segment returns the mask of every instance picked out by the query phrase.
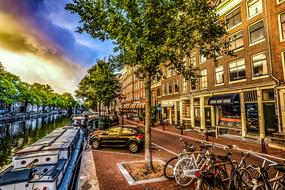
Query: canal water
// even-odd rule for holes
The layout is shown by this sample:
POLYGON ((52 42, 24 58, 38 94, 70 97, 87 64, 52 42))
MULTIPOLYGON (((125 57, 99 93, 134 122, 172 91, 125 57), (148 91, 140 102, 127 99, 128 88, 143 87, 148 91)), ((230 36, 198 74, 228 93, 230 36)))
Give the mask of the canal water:
POLYGON ((19 121, 10 123, 0 123, 0 172, 4 168, 11 163, 12 159, 14 153, 28 145, 33 143, 37 141, 53 131, 54 129, 62 127, 70 123, 69 117, 62 115, 54 115, 48 117, 33 119, 23 121, 19 121))

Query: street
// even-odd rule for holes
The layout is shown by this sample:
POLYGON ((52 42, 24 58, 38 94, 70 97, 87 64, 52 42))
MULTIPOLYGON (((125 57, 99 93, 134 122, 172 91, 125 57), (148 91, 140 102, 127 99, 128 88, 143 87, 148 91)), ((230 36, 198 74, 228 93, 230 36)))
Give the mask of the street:
MULTIPOLYGON (((120 189, 124 190, 129 189, 161 189, 165 190, 167 189, 171 190, 194 189, 195 183, 187 187, 183 187, 176 184, 175 180, 165 180, 157 182, 141 184, 139 185, 129 185, 126 179, 124 178, 117 165, 119 163, 133 161, 144 161, 144 150, 140 150, 137 154, 130 153, 127 149, 113 148, 102 148, 98 150, 93 150, 93 155, 96 167, 100 189, 106 190, 111 189, 120 189)), ((165 162, 183 150, 184 146, 183 142, 179 139, 182 138, 189 143, 193 143, 197 142, 197 138, 191 137, 187 133, 183 136, 167 128, 169 130, 163 131, 160 127, 151 128, 152 130, 153 159, 159 159, 165 162)), ((270 149, 269 152, 273 154, 269 156, 269 159, 278 162, 282 162, 282 158, 284 161, 284 152, 270 149)), ((257 166, 262 164, 263 160, 254 156, 251 156, 246 160, 247 164, 251 164, 257 166)), ((229 143, 227 140, 219 139, 222 142, 228 142, 228 144, 237 144, 240 148, 248 147, 253 149, 257 147, 256 145, 243 143, 241 142, 229 143)), ((235 149, 232 153, 232 158, 238 162, 241 158, 241 153, 235 149)), ((222 148, 216 148, 212 151, 216 154, 225 155, 225 150, 222 148)), ((215 142, 215 146, 221 146, 222 143, 215 142)), ((135 124, 130 121, 126 121, 127 124, 135 124)), ((213 141, 217 139, 211 138, 209 139, 213 141)), ((270 171, 270 175, 274 173, 273 171, 270 171)))

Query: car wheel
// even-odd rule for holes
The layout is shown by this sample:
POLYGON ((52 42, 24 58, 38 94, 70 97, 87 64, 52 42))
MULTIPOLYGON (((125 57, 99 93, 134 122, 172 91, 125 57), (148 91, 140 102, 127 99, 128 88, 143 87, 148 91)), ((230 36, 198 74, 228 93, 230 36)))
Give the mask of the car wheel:
POLYGON ((100 144, 99 140, 95 139, 96 140, 93 140, 91 144, 93 149, 99 149, 100 148, 100 144))
POLYGON ((137 153, 139 149, 139 147, 138 143, 134 142, 130 142, 128 147, 129 147, 130 152, 135 153, 137 153))

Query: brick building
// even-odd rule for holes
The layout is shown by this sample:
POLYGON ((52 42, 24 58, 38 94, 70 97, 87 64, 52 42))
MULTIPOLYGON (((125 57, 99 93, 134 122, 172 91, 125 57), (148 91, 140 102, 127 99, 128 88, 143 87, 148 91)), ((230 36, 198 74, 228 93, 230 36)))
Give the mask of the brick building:
MULTIPOLYGON (((168 119, 170 124, 178 124, 183 122, 186 127, 195 128, 202 131, 209 129, 214 129, 219 133, 231 133, 239 136, 257 138, 271 137, 275 133, 280 133, 285 131, 285 86, 284 82, 285 72, 285 0, 223 0, 218 7, 217 12, 226 23, 228 33, 227 37, 236 56, 222 56, 218 58, 218 64, 200 55, 196 52, 192 54, 190 58, 187 58, 187 65, 191 64, 200 71, 198 80, 185 81, 182 76, 178 76, 175 71, 169 67, 162 68, 166 78, 153 82, 152 87, 152 104, 160 107, 162 117, 168 119)), ((143 90, 143 82, 141 87, 143 90)))

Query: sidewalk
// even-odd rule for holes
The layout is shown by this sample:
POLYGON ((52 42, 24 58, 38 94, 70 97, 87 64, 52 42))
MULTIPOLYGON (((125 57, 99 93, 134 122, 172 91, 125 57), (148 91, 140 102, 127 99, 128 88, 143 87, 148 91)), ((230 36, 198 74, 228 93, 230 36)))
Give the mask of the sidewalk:
MULTIPOLYGON (((217 138, 209 136, 209 142, 216 143, 214 144, 229 145, 236 145, 241 149, 247 150, 251 150, 255 152, 261 153, 261 146, 262 145, 251 142, 241 141, 234 139, 217 138)), ((151 130, 156 130, 162 132, 169 133, 175 135, 181 136, 182 138, 185 137, 195 141, 205 141, 206 137, 202 134, 197 132, 189 131, 183 131, 183 135, 181 135, 181 130, 169 125, 165 125, 165 129, 163 132, 163 128, 161 125, 157 125, 151 130)), ((267 147, 267 153, 266 155, 283 158, 285 161, 285 151, 278 149, 267 147)), ((124 118, 124 123, 127 124, 136 125, 141 127, 145 127, 144 126, 143 122, 138 122, 125 119, 124 118)))
POLYGON ((91 147, 88 147, 85 151, 85 145, 82 152, 82 158, 79 175, 79 180, 78 189, 81 190, 99 190, 99 186, 98 182, 97 173, 94 160, 93 157, 93 153, 91 147))

